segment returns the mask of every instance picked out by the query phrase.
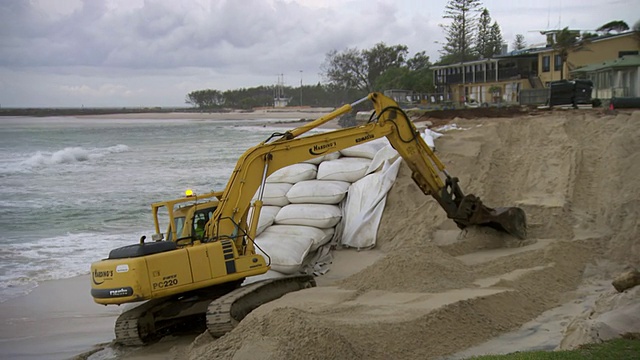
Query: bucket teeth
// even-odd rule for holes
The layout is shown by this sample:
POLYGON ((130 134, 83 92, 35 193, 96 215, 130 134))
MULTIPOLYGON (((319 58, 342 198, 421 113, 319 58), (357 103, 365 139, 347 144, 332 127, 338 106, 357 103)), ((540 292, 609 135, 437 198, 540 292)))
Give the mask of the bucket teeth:
POLYGON ((461 229, 471 225, 486 226, 491 227, 499 231, 507 233, 520 239, 526 239, 526 214, 521 208, 515 207, 502 207, 493 209, 483 205, 481 200, 473 195, 467 195, 462 200, 456 214, 453 219, 461 229))

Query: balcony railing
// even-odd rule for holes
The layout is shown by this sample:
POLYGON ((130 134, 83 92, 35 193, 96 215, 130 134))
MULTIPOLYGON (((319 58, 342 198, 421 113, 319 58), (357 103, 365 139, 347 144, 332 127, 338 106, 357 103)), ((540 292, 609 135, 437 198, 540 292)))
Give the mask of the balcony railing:
MULTIPOLYGON (((468 72, 464 74, 464 82, 462 74, 435 75, 436 85, 446 85, 466 83, 475 83, 496 82, 496 70, 489 70, 485 71, 479 71, 474 73, 468 72), (485 73, 486 75, 486 81, 485 78, 485 73)), ((497 70, 497 81, 524 79, 528 79, 532 72, 516 68, 506 68, 497 70)))

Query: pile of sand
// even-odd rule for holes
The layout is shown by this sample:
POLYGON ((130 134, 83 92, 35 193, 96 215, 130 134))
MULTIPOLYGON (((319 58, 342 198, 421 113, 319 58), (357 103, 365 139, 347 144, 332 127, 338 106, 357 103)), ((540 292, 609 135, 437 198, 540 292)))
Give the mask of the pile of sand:
MULTIPOLYGON (((640 208, 640 112, 608 115, 595 112, 567 111, 508 119, 461 120, 457 125, 468 130, 449 132, 437 141, 438 154, 453 175, 458 176, 463 190, 480 196, 488 206, 520 206, 528 213, 529 241, 518 242, 491 229, 481 228, 460 232, 431 198, 423 195, 413 183, 407 168, 401 169, 398 180, 389 195, 380 228, 378 247, 387 255, 359 272, 334 284, 290 294, 254 311, 232 332, 217 341, 204 334, 193 343, 189 354, 191 359, 269 359, 292 358, 319 359, 347 358, 351 359, 432 358, 457 352, 519 327, 547 310, 573 299, 575 290, 585 281, 585 267, 590 266, 589 277, 607 278, 627 265, 640 266, 640 245, 638 241, 640 208)), ((615 296, 613 289, 601 297, 615 296)))

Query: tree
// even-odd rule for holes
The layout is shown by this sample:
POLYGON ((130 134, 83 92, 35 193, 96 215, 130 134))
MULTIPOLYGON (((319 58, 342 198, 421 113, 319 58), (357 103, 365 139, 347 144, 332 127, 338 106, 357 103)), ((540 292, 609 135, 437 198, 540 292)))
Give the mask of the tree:
POLYGON ((490 58, 493 54, 492 50, 489 44, 491 27, 491 18, 488 9, 484 8, 479 16, 477 33, 476 40, 476 51, 480 56, 482 58, 490 58))
POLYGON ((357 48, 350 48, 340 53, 335 49, 326 54, 325 62, 322 66, 323 75, 329 82, 344 88, 356 88, 369 90, 370 86, 368 80, 366 63, 360 52, 357 48))
POLYGON ((562 61, 562 65, 560 68, 561 74, 560 78, 564 80, 564 66, 567 62, 569 51, 576 45, 577 41, 578 32, 569 30, 568 27, 566 27, 560 31, 556 34, 555 39, 552 44, 553 49, 559 54, 562 61))
POLYGON ((356 89, 368 92, 372 91, 373 86, 380 75, 390 68, 403 66, 408 50, 407 46, 403 45, 386 46, 384 43, 378 43, 371 49, 360 51, 355 48, 347 49, 341 53, 336 50, 329 51, 326 56, 325 61, 322 66, 322 71, 323 75, 328 82, 334 85, 347 89, 356 89))
POLYGON ((608 34, 612 31, 616 31, 618 33, 629 30, 629 26, 626 22, 619 20, 615 20, 617 21, 612 21, 607 23, 595 30, 598 32, 602 32, 606 34, 608 34))
POLYGON ((513 48, 516 50, 522 50, 522 49, 526 48, 526 43, 524 37, 524 35, 520 34, 516 34, 515 37, 513 44, 513 48))
POLYGON ((477 13, 481 4, 480 0, 449 0, 448 4, 445 6, 444 19, 448 19, 452 22, 447 25, 439 25, 444 29, 445 33, 446 43, 441 51, 443 58, 451 59, 455 62, 461 62, 477 58, 472 49, 474 42, 474 32, 477 13))
POLYGON ((204 90, 198 90, 190 92, 186 97, 185 102, 188 104, 201 108, 213 108, 221 106, 225 101, 223 94, 217 90, 208 89, 204 90))
POLYGON ((364 50, 362 54, 367 64, 367 75, 369 87, 367 90, 371 90, 371 86, 381 74, 390 68, 395 68, 403 66, 408 52, 408 49, 406 45, 401 45, 387 46, 382 42, 377 44, 372 48, 368 50, 364 50))
POLYGON ((413 57, 407 60, 406 64, 409 69, 413 71, 422 70, 420 69, 428 68, 432 65, 431 64, 429 60, 429 57, 427 56, 425 51, 421 51, 421 52, 416 53, 413 57))
POLYGON ((581 40, 586 40, 600 36, 598 34, 590 32, 586 31, 588 32, 583 32, 581 35, 581 40))
POLYGON ((489 35, 489 48, 491 51, 492 55, 501 54, 502 50, 503 39, 502 37, 501 30, 497 22, 494 21, 493 25, 491 27, 489 35))
POLYGON ((423 50, 415 54, 413 58, 407 60, 406 65, 399 67, 391 67, 378 78, 374 85, 374 89, 378 91, 382 91, 390 89, 402 89, 425 93, 434 91, 433 78, 433 73, 430 68, 431 64, 428 57, 423 50))

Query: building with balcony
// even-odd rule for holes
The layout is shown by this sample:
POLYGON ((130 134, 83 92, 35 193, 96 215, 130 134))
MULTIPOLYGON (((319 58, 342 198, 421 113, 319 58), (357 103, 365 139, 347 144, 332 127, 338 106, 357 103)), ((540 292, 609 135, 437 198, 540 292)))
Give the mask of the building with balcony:
POLYGON ((547 39, 546 46, 520 50, 490 58, 443 65, 433 66, 434 76, 434 84, 438 92, 448 101, 454 103, 462 103, 474 100, 480 103, 521 103, 521 91, 525 90, 529 93, 545 91, 529 89, 546 89, 552 81, 570 79, 576 69, 586 65, 615 59, 627 55, 637 55, 640 47, 640 34, 632 31, 626 33, 605 35, 578 41, 569 51, 566 64, 564 64, 558 50, 554 49, 553 44, 558 30, 541 32, 547 39))
POLYGON ((474 100, 479 103, 518 102, 518 94, 521 89, 536 88, 543 87, 538 78, 538 58, 537 53, 540 49, 527 49, 509 54, 496 56, 492 58, 445 65, 433 66, 434 76, 434 84, 438 93, 442 93, 447 100, 457 103, 474 100))

